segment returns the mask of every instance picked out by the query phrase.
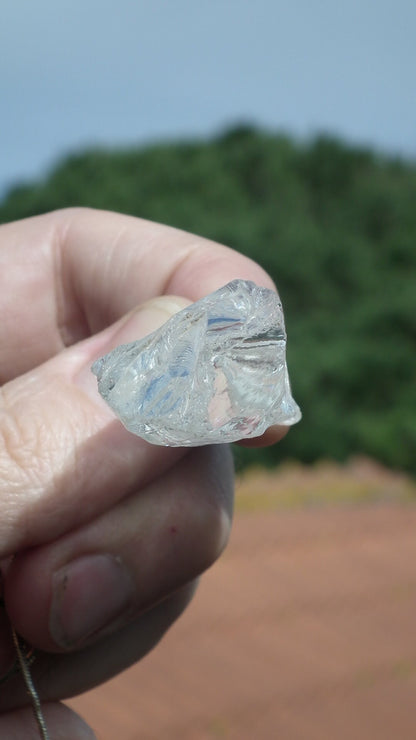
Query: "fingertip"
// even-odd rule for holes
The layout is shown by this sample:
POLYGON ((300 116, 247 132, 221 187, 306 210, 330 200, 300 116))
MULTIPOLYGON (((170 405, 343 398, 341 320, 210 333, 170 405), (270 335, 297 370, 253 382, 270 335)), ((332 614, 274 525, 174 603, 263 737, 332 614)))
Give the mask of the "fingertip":
POLYGON ((250 448, 260 448, 274 445, 282 440, 288 432, 290 428, 289 426, 281 425, 274 425, 269 427, 264 434, 258 437, 240 440, 236 443, 240 446, 250 448))
MULTIPOLYGON (((71 709, 63 704, 53 702, 42 705, 42 711, 47 729, 51 737, 55 740, 96 740, 96 736, 91 728, 86 724, 84 720, 71 709)), ((0 737, 7 738, 25 738, 25 740, 38 740, 39 732, 30 707, 24 707, 13 711, 4 713, 0 717, 0 737)))
POLYGON ((120 320, 97 335, 84 342, 81 366, 74 375, 75 383, 102 408, 108 412, 108 406, 101 399, 97 391, 97 381, 94 376, 99 377, 104 355, 120 345, 139 340, 157 330, 175 314, 188 306, 190 301, 182 297, 174 295, 165 295, 152 298, 136 307, 120 320))

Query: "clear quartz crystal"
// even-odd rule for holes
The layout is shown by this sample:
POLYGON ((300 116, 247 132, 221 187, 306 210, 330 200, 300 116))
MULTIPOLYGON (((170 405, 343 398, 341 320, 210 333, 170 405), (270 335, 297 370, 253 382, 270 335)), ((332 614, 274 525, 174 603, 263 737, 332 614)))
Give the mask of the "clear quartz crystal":
POLYGON ((97 376, 99 392, 127 429, 154 444, 172 446, 197 446, 206 444, 231 442, 261 435, 272 424, 292 425, 301 419, 301 413, 291 394, 286 361, 286 338, 282 307, 276 292, 243 280, 236 280, 177 313, 156 331, 140 340, 119 346, 93 364, 92 371, 97 376))

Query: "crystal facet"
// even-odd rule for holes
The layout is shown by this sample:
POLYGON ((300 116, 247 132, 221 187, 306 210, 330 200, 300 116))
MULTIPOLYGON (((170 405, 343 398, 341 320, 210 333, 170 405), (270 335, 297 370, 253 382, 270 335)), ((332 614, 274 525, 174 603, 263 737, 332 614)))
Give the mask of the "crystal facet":
POLYGON ((300 420, 301 413, 291 394, 285 355, 286 339, 282 307, 276 292, 243 280, 234 280, 222 288, 175 314, 158 330, 138 341, 121 345, 94 363, 92 370, 97 377, 99 392, 123 423, 127 429, 154 444, 172 446, 196 446, 213 443, 224 443, 261 435, 272 424, 291 425, 300 420))

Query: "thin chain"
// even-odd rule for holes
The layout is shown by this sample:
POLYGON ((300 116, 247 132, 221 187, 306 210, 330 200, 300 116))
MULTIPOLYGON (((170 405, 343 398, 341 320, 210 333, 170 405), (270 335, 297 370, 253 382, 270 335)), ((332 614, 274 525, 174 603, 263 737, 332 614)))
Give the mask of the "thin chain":
POLYGON ((26 688, 31 701, 33 713, 37 723, 40 735, 43 740, 50 740, 42 710, 40 700, 32 679, 30 671, 30 663, 21 644, 20 639, 13 626, 11 624, 12 635, 21 673, 23 677, 26 688))

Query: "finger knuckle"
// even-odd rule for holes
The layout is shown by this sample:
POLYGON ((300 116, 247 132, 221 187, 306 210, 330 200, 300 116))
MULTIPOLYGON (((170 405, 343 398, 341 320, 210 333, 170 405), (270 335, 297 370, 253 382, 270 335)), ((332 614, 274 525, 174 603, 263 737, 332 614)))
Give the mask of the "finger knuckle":
POLYGON ((10 492, 14 490, 23 488, 27 491, 34 487, 38 488, 39 482, 43 476, 44 468, 48 466, 48 462, 42 452, 42 434, 41 423, 35 414, 31 414, 29 408, 25 414, 17 407, 4 399, 6 394, 2 393, 2 404, 0 412, 0 456, 1 480, 10 492))

